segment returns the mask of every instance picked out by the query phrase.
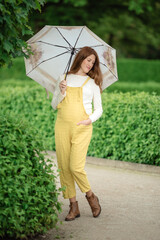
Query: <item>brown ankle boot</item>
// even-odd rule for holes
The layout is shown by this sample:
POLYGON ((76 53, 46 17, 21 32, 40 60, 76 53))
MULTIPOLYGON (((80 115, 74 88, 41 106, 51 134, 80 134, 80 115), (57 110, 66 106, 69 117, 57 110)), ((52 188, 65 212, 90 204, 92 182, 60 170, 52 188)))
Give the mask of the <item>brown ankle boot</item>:
POLYGON ((76 220, 74 219, 80 217, 80 213, 78 205, 78 201, 74 202, 71 202, 69 206, 70 208, 69 212, 65 219, 65 221, 69 221, 76 220))
POLYGON ((100 215, 101 211, 101 206, 100 206, 98 197, 92 193, 93 194, 89 197, 88 198, 86 194, 86 198, 91 208, 93 215, 93 217, 98 217, 100 215))

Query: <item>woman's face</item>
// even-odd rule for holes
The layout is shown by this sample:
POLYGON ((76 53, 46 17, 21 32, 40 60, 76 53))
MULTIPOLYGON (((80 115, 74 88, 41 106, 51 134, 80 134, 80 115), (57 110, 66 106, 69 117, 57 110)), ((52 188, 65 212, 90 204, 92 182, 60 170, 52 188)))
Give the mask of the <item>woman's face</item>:
POLYGON ((96 58, 94 54, 89 55, 87 58, 85 58, 81 64, 81 69, 84 73, 88 73, 92 68, 95 62, 96 58))

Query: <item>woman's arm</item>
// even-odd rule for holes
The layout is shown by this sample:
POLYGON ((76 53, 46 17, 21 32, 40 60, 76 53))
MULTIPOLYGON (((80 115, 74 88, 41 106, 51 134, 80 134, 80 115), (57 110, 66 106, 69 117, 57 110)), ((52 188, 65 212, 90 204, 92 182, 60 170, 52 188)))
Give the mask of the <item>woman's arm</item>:
POLYGON ((100 118, 103 112, 102 106, 102 102, 100 90, 99 86, 94 83, 93 92, 93 98, 94 112, 88 117, 90 118, 92 122, 94 122, 100 118))
POLYGON ((57 106, 63 99, 66 95, 66 90, 63 95, 62 93, 61 93, 59 85, 62 80, 63 75, 59 77, 56 83, 55 89, 52 100, 51 105, 53 108, 54 109, 56 110, 57 106))
POLYGON ((87 120, 84 120, 77 123, 77 125, 83 124, 84 125, 88 125, 100 118, 103 112, 102 105, 101 95, 99 86, 94 83, 93 90, 93 97, 94 111, 89 117, 87 120))

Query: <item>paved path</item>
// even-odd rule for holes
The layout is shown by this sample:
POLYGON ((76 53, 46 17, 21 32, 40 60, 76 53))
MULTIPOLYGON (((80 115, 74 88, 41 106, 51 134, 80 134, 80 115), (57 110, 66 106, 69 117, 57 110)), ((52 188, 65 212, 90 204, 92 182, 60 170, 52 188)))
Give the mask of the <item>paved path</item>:
MULTIPOLYGON (((63 212, 58 216, 62 222, 62 225, 59 224, 59 230, 54 229, 47 232, 48 233, 35 239, 36 240, 47 239, 45 240, 63 239, 67 240, 71 239, 78 240, 160 240, 160 174, 156 173, 150 173, 124 169, 107 167, 108 166, 99 166, 87 163, 86 168, 87 175, 94 192, 99 198, 102 209, 101 215, 97 218, 93 218, 90 208, 84 194, 81 193, 77 186, 77 198, 79 205, 81 217, 71 222, 65 222, 64 219, 68 212, 69 206, 68 200, 64 200, 61 195, 60 200, 63 204, 63 212)), ((50 155, 55 155, 55 153, 50 152, 50 155)))

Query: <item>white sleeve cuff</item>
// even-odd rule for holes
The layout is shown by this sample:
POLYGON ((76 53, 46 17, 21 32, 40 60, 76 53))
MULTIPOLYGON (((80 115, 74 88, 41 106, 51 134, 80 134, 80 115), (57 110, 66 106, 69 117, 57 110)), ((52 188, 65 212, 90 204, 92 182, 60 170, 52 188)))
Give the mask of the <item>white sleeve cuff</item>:
POLYGON ((62 98, 63 99, 66 95, 66 90, 64 94, 62 94, 60 90, 60 98, 62 98))
POLYGON ((91 119, 92 123, 99 119, 101 116, 103 112, 103 109, 101 108, 96 109, 93 113, 93 114, 90 115, 89 118, 91 119))
POLYGON ((56 84, 55 89, 52 100, 51 105, 54 110, 58 109, 57 108, 57 105, 61 102, 66 95, 66 90, 64 94, 61 93, 59 86, 59 84, 63 76, 60 76, 57 81, 56 84))

